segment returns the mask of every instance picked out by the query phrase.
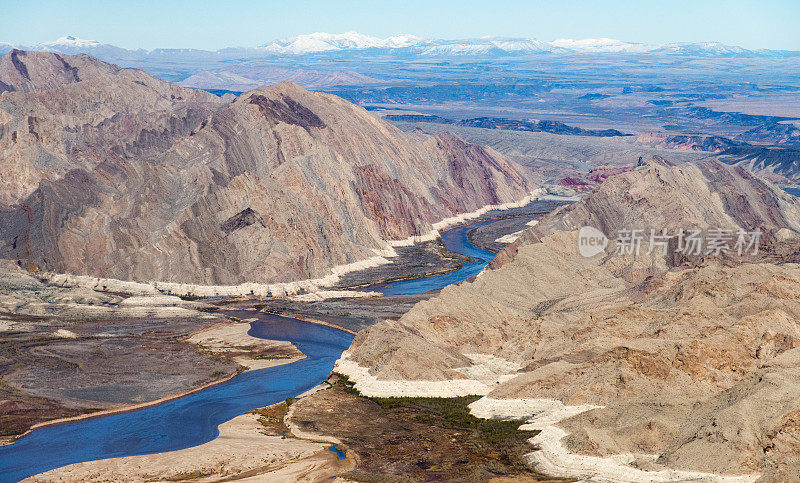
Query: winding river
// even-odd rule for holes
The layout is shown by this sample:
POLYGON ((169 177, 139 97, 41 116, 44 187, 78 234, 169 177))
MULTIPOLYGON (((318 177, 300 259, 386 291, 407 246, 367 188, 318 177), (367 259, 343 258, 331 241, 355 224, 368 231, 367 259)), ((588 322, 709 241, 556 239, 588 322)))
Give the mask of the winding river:
MULTIPOLYGON (((266 339, 290 341, 308 357, 294 363, 243 373, 226 382, 168 402, 130 412, 39 428, 10 445, 0 447, 0 482, 11 482, 69 464, 100 459, 174 451, 202 444, 217 438, 219 425, 251 410, 269 405, 300 394, 316 386, 328 378, 335 362, 352 341, 353 335, 340 330, 291 318, 249 311, 230 311, 231 315, 246 318, 259 317, 251 326, 249 335, 266 339)), ((495 255, 470 244, 467 233, 483 223, 459 226, 442 233, 443 242, 448 249, 473 257, 458 270, 447 274, 370 287, 389 296, 417 294, 435 290, 470 277, 480 272, 495 255)))
POLYGON ((489 220, 473 224, 458 226, 443 232, 441 236, 444 246, 450 250, 471 257, 471 261, 464 263, 460 269, 445 274, 413 279, 387 284, 376 284, 367 287, 363 290, 381 292, 386 296, 414 295, 429 292, 467 279, 479 273, 494 257, 493 253, 474 246, 468 239, 469 232, 481 226, 497 220, 489 220))

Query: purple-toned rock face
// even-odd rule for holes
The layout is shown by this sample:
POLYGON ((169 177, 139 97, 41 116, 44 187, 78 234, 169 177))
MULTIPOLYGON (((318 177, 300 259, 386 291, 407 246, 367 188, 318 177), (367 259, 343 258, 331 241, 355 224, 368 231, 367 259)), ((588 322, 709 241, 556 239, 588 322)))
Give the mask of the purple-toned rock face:
POLYGON ((486 205, 520 200, 530 192, 529 182, 519 169, 495 152, 448 135, 406 134, 337 96, 310 92, 288 82, 251 91, 231 101, 164 82, 136 69, 121 69, 89 57, 15 51, 0 57, 0 79, 5 87, 0 102, 0 204, 0 256, 52 271, 140 281, 155 280, 207 284, 283 282, 321 276, 331 267, 369 258, 389 240, 427 233, 433 222, 486 205))

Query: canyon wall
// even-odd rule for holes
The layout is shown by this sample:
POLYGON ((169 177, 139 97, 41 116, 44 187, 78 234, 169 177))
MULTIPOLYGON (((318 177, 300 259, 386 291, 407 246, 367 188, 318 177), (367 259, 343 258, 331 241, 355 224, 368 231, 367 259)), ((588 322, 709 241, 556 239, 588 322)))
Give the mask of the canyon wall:
POLYGON ((530 459, 560 476, 617 479, 669 481, 669 468, 732 475, 749 475, 742 480, 751 482, 758 473, 782 482, 797 469, 797 365, 800 354, 800 267, 797 263, 800 202, 741 169, 713 161, 675 166, 656 158, 608 179, 593 193, 544 217, 501 254, 498 261, 472 281, 445 288, 437 297, 419 303, 399 320, 387 320, 360 332, 335 369, 350 376, 365 394, 424 396, 483 395, 481 414, 530 420, 523 428, 544 430, 533 441, 543 449, 530 453, 530 459), (580 255, 577 229, 587 224, 608 233, 627 228, 705 229, 762 230, 758 254, 707 254, 694 258, 674 257, 675 239, 664 249, 643 239, 639 253, 617 251, 622 242, 611 238, 605 251, 588 258, 580 255))
POLYGON ((452 135, 406 134, 335 95, 310 92, 288 82, 221 99, 201 91, 185 89, 153 78, 140 70, 120 69, 87 57, 14 51, 2 57, 3 81, 8 88, 0 96, 0 154, 4 160, 0 202, 0 255, 42 270, 125 280, 178 282, 213 285, 284 282, 324 276, 330 268, 375 256, 389 241, 429 233, 433 223, 458 214, 524 198, 533 187, 524 171, 491 149, 467 143, 452 135), (38 80, 65 78, 57 83, 38 80))

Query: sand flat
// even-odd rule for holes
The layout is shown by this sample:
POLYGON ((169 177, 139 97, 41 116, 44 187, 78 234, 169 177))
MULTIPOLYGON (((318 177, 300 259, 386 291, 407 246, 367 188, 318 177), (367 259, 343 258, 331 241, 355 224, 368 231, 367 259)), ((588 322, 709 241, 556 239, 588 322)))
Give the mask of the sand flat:
POLYGON ((351 461, 339 460, 335 454, 327 449, 330 444, 265 435, 256 415, 247 413, 220 425, 220 436, 214 440, 199 446, 171 452, 109 459, 73 464, 31 477, 23 481, 32 482, 86 481, 160 481, 184 479, 191 477, 193 481, 212 481, 222 478, 243 477, 250 481, 312 481, 327 480, 350 469, 351 461))

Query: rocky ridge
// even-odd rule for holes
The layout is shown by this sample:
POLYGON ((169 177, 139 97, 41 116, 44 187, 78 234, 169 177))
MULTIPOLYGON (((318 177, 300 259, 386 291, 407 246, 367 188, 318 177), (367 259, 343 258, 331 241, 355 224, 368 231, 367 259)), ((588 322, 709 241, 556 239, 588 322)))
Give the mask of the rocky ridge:
POLYGON ((799 407, 795 396, 796 360, 800 344, 800 268, 792 260, 800 230, 799 201, 737 167, 713 161, 677 166, 657 158, 609 179, 581 201, 553 212, 529 229, 500 256, 497 262, 471 282, 444 289, 438 297, 419 303, 398 321, 385 321, 361 332, 336 367, 351 377, 363 393, 382 395, 485 395, 473 413, 529 420, 523 428, 544 430, 532 441, 543 449, 529 454, 531 462, 557 476, 606 478, 617 481, 670 481, 690 477, 717 482, 722 474, 741 481, 783 481, 798 471, 798 442, 793 422, 799 407), (604 253, 587 259, 578 253, 578 226, 592 225, 607 233, 627 227, 760 229, 764 232, 760 255, 747 258, 705 256, 693 259, 676 257, 644 242, 640 255, 617 253, 614 238, 604 253))
POLYGON ((155 155, 169 148, 178 138, 189 135, 208 116, 224 102, 210 93, 182 88, 157 79, 138 69, 123 69, 97 60, 86 55, 69 56, 50 53, 14 51, 0 57, 0 160, 0 210, 23 201, 36 190, 41 181, 53 181, 63 178, 69 173, 88 172, 104 162, 116 162, 155 155))
POLYGON ((332 267, 357 263, 383 254, 387 241, 427 235, 441 219, 525 198, 533 187, 525 172, 490 149, 466 143, 452 135, 405 134, 337 96, 310 92, 290 83, 260 88, 230 100, 160 81, 139 70, 121 69, 84 56, 13 52, 2 57, 5 83, 14 89, 0 96, 0 153, 7 159, 8 183, 0 192, 5 207, 0 213, 0 254, 30 268, 50 272, 139 282, 156 281, 209 285, 288 282, 325 276, 332 267), (43 86, 36 79, 52 78, 59 65, 78 77, 43 86), (13 59, 24 62, 22 71, 13 59))

